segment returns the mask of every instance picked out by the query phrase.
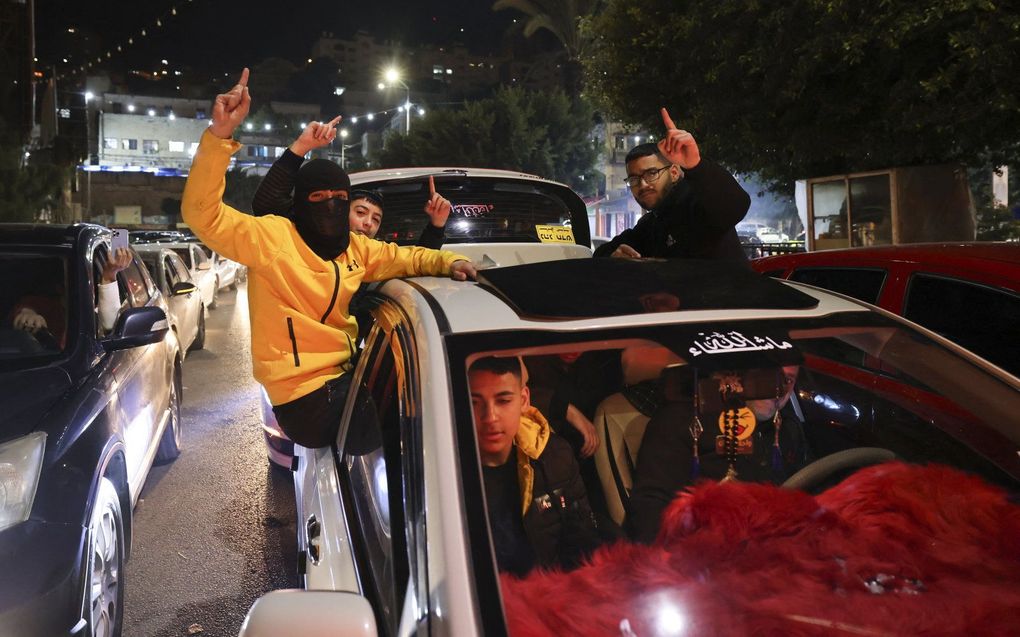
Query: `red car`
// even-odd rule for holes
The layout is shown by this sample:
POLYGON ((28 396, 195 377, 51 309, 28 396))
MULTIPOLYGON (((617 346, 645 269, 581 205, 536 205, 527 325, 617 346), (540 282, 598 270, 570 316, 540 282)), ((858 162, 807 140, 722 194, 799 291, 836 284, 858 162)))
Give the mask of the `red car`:
POLYGON ((752 267, 760 273, 813 285, 848 295, 900 315, 948 338, 1013 374, 1020 377, 1020 243, 990 243, 917 244, 831 250, 782 255, 751 260, 752 267))

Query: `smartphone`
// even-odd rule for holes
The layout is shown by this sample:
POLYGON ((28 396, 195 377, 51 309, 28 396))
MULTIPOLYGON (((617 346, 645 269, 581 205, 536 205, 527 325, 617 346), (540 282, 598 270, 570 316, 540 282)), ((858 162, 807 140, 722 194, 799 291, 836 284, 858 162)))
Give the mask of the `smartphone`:
POLYGON ((111 247, 113 252, 115 252, 121 248, 127 249, 129 244, 128 237, 128 231, 125 229, 112 229, 112 234, 111 247))

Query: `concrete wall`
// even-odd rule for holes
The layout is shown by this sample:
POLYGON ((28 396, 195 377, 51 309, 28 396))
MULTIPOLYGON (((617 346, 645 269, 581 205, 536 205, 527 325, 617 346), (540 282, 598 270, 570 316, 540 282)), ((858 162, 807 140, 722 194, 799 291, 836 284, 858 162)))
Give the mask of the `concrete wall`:
POLYGON ((75 197, 76 201, 84 205, 88 197, 88 189, 91 188, 91 217, 87 211, 83 211, 83 220, 107 224, 112 223, 116 206, 140 206, 143 225, 175 225, 179 219, 179 213, 169 217, 164 210, 164 199, 174 199, 174 208, 178 211, 186 178, 159 176, 142 172, 93 172, 89 175, 80 170, 77 175, 78 182, 75 197))

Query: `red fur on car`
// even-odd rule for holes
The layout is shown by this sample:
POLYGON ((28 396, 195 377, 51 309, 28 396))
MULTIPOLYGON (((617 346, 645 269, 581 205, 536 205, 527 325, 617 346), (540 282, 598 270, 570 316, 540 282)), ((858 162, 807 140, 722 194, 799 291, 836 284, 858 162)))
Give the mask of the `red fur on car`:
POLYGON ((1010 502, 1002 489, 948 467, 887 463, 860 471, 819 497, 767 485, 733 482, 725 484, 704 483, 680 495, 665 512, 657 541, 649 546, 620 542, 597 551, 587 565, 570 572, 538 571, 521 580, 505 575, 501 581, 510 634, 514 637, 538 635, 620 635, 624 637, 738 635, 1020 635, 1020 507, 1010 502))

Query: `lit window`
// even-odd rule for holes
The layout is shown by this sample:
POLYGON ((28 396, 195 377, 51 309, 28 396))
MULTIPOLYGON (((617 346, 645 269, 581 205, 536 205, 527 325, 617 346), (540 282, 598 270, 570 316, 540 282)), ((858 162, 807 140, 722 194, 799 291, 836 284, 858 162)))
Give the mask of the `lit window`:
POLYGON ((105 137, 104 140, 104 149, 109 150, 114 150, 118 149, 118 138, 105 137))
POLYGON ((168 150, 171 152, 184 152, 185 148, 185 145, 183 141, 175 141, 171 140, 168 144, 168 150))
POLYGON ((143 153, 159 153, 159 140, 153 140, 149 139, 147 140, 143 140, 143 153))
POLYGON ((138 150, 138 139, 121 139, 121 148, 124 150, 138 150))

